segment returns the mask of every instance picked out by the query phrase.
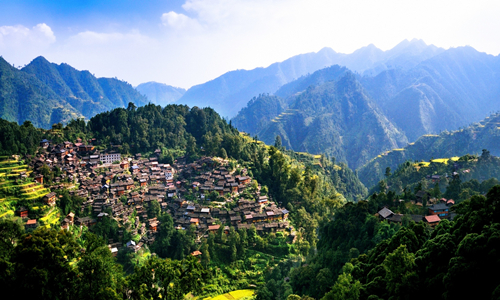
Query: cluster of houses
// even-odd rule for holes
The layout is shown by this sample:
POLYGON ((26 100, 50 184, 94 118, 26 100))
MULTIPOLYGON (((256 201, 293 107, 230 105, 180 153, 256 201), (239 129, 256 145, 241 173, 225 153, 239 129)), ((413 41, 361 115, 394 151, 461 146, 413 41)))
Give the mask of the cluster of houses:
MULTIPOLYGON (((210 232, 220 230, 221 225, 228 234, 230 225, 239 229, 254 226, 258 232, 283 231, 289 227, 287 210, 279 207, 265 195, 260 196, 260 188, 252 190, 252 199, 243 199, 240 194, 251 186, 252 180, 244 168, 238 175, 227 169, 228 161, 218 158, 205 157, 193 163, 187 163, 181 158, 172 165, 158 162, 158 156, 142 158, 141 153, 129 158, 124 158, 118 153, 97 151, 92 144, 84 143, 78 139, 76 143, 66 142, 54 146, 46 139, 39 144, 47 150, 31 158, 30 166, 34 171, 35 180, 44 185, 42 166, 48 166, 52 169, 57 166, 61 171, 51 185, 52 192, 42 198, 46 204, 52 206, 57 203, 57 189, 70 189, 70 194, 79 196, 85 199, 80 208, 79 215, 87 215, 87 217, 75 217, 74 213, 68 214, 62 223, 62 228, 67 228, 72 225, 91 226, 103 218, 113 217, 120 225, 131 230, 133 235, 141 234, 141 241, 127 246, 135 251, 139 250, 144 243, 151 244, 154 240, 160 224, 156 218, 149 218, 146 206, 152 202, 157 202, 161 210, 172 215, 176 228, 182 230, 194 225, 199 237, 206 235, 210 232), (215 193, 226 201, 216 203, 208 197, 215 193), (135 212, 136 218, 131 217, 135 212)), ((110 249, 121 248, 122 242, 109 240, 110 249)))
MULTIPOLYGON (((428 224, 432 228, 438 225, 442 219, 447 219, 452 220, 456 214, 450 212, 449 208, 456 203, 452 199, 448 199, 442 198, 437 201, 431 201, 434 203, 428 207, 428 211, 427 215, 417 215, 409 214, 408 216, 415 222, 423 221, 428 224)), ((380 218, 386 220, 390 223, 397 223, 401 224, 404 214, 396 214, 386 207, 384 207, 377 213, 380 218)))

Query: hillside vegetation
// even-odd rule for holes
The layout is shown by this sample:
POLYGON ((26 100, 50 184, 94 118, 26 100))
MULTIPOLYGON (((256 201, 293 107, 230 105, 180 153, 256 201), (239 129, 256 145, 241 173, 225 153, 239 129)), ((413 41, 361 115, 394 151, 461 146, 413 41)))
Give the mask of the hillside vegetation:
POLYGON ((500 155, 499 141, 500 137, 500 114, 493 114, 482 121, 459 130, 451 132, 443 132, 438 135, 424 135, 415 142, 409 144, 403 148, 385 152, 379 155, 363 166, 359 168, 358 173, 360 179, 367 187, 371 187, 377 184, 384 176, 386 168, 389 167, 394 170, 400 165, 408 161, 427 161, 439 158, 447 158, 469 154, 481 155, 483 149, 490 151, 492 155, 496 156, 500 155))
POLYGON ((112 78, 97 78, 88 71, 79 71, 66 64, 57 65, 49 62, 44 57, 38 57, 29 64, 20 70, 13 67, 1 57, 0 60, 0 118, 22 124, 26 119, 38 127, 49 128, 56 123, 66 123, 72 119, 83 117, 88 119, 98 113, 118 107, 126 107, 130 101, 138 105, 148 104, 147 98, 139 93, 128 83, 112 78))

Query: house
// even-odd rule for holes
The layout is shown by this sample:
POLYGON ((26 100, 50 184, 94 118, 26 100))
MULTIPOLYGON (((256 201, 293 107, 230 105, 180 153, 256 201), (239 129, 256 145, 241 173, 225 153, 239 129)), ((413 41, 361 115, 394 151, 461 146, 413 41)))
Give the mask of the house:
POLYGON ((40 141, 40 146, 45 149, 48 148, 49 144, 49 141, 46 139, 42 139, 44 140, 40 141))
POLYGON ((20 207, 17 211, 16 209, 16 213, 19 217, 23 218, 27 218, 28 216, 28 209, 27 209, 24 207, 20 207))
POLYGON ((389 223, 393 223, 402 224, 402 219, 403 215, 401 214, 394 214, 388 218, 387 219, 389 223))
POLYGON ((73 224, 75 215, 73 212, 71 212, 65 217, 69 220, 70 224, 73 224))
POLYGON ((54 206, 55 204, 56 198, 56 194, 55 192, 51 192, 43 197, 44 202, 48 205, 50 206, 54 206))
POLYGON ((40 175, 35 176, 35 181, 41 184, 43 184, 43 175, 40 174, 40 175))
POLYGON ((437 215, 444 218, 448 217, 449 211, 449 206, 445 203, 439 203, 431 206, 428 210, 430 215, 437 215))
POLYGON ((37 220, 35 219, 31 219, 33 220, 28 220, 26 224, 25 223, 25 227, 26 229, 31 228, 36 228, 37 226, 37 220))
POLYGON ((428 200, 431 196, 429 192, 421 190, 415 194, 416 198, 416 202, 419 203, 423 203, 423 200, 426 199, 428 200))
POLYGON ((246 176, 237 176, 236 179, 237 180, 239 184, 246 184, 250 183, 251 179, 250 177, 246 176))
POLYGON ((198 258, 198 262, 201 262, 201 258, 202 252, 201 252, 197 250, 193 252, 189 255, 191 255, 198 258))
POLYGON ((394 215, 394 213, 386 207, 385 207, 379 211, 378 214, 382 219, 387 219, 394 215))
POLYGON ((83 144, 78 147, 78 152, 89 152, 94 150, 94 146, 92 145, 83 145, 83 144))
POLYGON ((431 227, 434 227, 439 224, 440 220, 441 220, 438 215, 429 215, 424 217, 424 222, 428 223, 431 227))
POLYGON ((213 232, 214 233, 218 231, 220 227, 220 225, 216 224, 218 225, 210 225, 208 226, 208 230, 209 232, 213 232))
POLYGON ((156 221, 152 221, 151 223, 150 221, 149 228, 150 230, 154 232, 158 231, 157 230, 158 222, 156 221))

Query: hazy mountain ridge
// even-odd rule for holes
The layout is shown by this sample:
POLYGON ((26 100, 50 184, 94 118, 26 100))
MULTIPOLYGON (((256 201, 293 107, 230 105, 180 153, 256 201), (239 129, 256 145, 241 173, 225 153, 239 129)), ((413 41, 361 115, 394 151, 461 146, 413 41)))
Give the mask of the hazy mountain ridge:
POLYGON ((363 76, 360 80, 374 101, 376 101, 390 120, 404 130, 410 140, 415 140, 420 136, 427 133, 437 133, 443 130, 453 130, 464 125, 479 121, 488 114, 497 109, 500 98, 500 86, 499 82, 500 66, 496 57, 479 52, 470 47, 452 48, 423 62, 408 71, 398 70, 385 71, 374 77, 363 76))
POLYGON ((389 68, 398 68, 405 69, 437 54, 444 50, 433 46, 429 46, 420 40, 414 40, 410 42, 405 40, 391 50, 383 51, 377 48, 372 44, 357 50, 350 54, 337 53, 330 48, 324 48, 317 52, 298 55, 279 63, 275 63, 266 68, 258 68, 251 70, 239 70, 226 73, 206 83, 191 87, 176 103, 202 107, 210 106, 224 116, 233 117, 245 106, 249 100, 263 93, 274 93, 282 86, 300 77, 314 72, 323 68, 337 64, 348 68, 353 71, 360 73, 368 72, 374 74, 389 68))
MULTIPOLYGON (((423 135, 439 133, 444 130, 454 130, 462 126, 470 124, 497 110, 500 99, 500 58, 479 52, 470 47, 461 47, 444 51, 430 59, 424 61, 409 70, 399 69, 384 71, 374 77, 355 75, 367 96, 378 105, 378 115, 389 120, 399 133, 404 134, 409 141, 414 141, 423 135)), ((291 115, 271 109, 277 105, 270 98, 263 102, 256 102, 241 111, 232 121, 235 126, 252 134, 256 134, 271 144, 274 140, 273 134, 282 136, 284 145, 298 151, 309 151, 315 153, 328 153, 343 161, 348 161, 343 151, 332 151, 333 148, 344 148, 353 151, 345 145, 340 133, 336 130, 330 132, 324 128, 337 128, 333 124, 326 125, 325 112, 316 111, 316 115, 295 112, 291 115), (262 112, 263 118, 255 112, 251 112, 253 120, 267 120, 268 125, 265 129, 260 126, 245 126, 240 120, 248 119, 249 112, 256 104, 260 105, 258 112, 262 112), (286 125, 279 122, 270 123, 274 113, 276 119, 287 118, 286 125), (316 127, 316 131, 306 130, 314 120, 312 128, 316 127), (289 125, 295 122, 296 127, 302 123, 301 129, 289 125), (316 136, 314 132, 322 132, 322 136, 316 136), (333 140, 340 146, 332 146, 333 140)), ((293 104, 296 99, 323 84, 334 81, 350 71, 346 67, 333 66, 322 69, 282 86, 275 94, 283 98, 281 101, 290 112, 297 108, 293 104)), ((309 110, 322 101, 301 106, 299 110, 309 110)), ((330 96, 325 94, 323 101, 328 101, 330 96)))
POLYGON ((235 116, 238 111, 245 106, 250 99, 262 93, 273 93, 281 86, 301 76, 332 64, 338 54, 330 48, 325 48, 316 53, 310 53, 298 55, 279 63, 275 63, 266 68, 258 68, 251 70, 239 70, 228 72, 206 83, 191 87, 176 103, 200 107, 209 106, 213 108, 222 115, 231 117, 235 116))
POLYGON ((165 106, 176 101, 182 97, 186 91, 185 89, 172 86, 165 84, 152 81, 144 83, 138 85, 135 89, 147 97, 150 102, 157 105, 165 106))

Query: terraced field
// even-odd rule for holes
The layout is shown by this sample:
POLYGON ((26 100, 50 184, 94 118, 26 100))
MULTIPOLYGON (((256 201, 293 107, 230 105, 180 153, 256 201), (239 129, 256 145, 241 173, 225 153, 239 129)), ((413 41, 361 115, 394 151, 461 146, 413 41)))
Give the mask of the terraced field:
MULTIPOLYGON (((0 199, 0 218, 7 217, 15 215, 16 205, 19 200, 30 200, 37 201, 50 192, 51 191, 37 182, 33 182, 32 179, 27 178, 19 182, 16 180, 23 173, 29 176, 32 172, 24 162, 19 161, 17 157, 12 157, 2 156, 0 159, 0 191, 2 195, 0 199)), ((59 216, 47 215, 47 224, 54 224, 59 221, 59 216)))
POLYGON ((0 190, 7 194, 16 194, 20 199, 35 200, 41 198, 50 192, 49 190, 45 188, 37 182, 29 182, 17 183, 14 179, 18 177, 23 173, 29 176, 32 171, 27 169, 28 166, 16 158, 8 157, 2 156, 4 157, 0 157, 0 190))
POLYGON ((276 123, 280 122, 287 117, 292 115, 296 114, 298 110, 296 109, 287 109, 287 110, 279 115, 270 121, 276 123))

